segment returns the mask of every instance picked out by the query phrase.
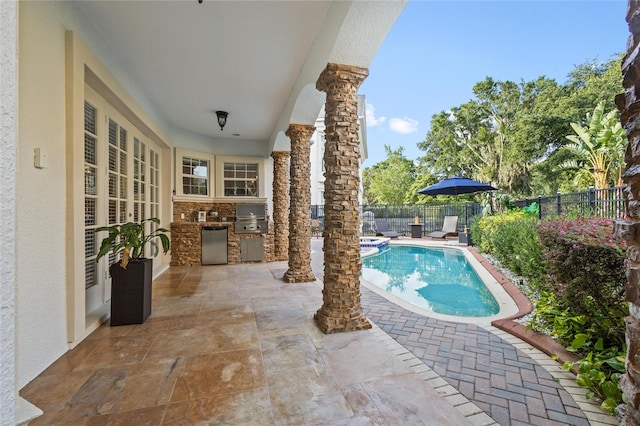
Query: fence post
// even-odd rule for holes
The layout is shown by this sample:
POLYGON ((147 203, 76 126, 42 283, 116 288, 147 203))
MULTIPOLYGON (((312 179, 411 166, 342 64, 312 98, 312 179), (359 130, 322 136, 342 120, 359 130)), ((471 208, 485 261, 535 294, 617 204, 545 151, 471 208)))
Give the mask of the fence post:
POLYGON ((543 216, 542 211, 543 213, 542 204, 542 196, 538 196, 539 215, 539 219, 542 220, 543 216))
POLYGON ((389 205, 387 204, 385 204, 385 218, 388 222, 389 215, 388 214, 388 209, 389 205))
POLYGON ((588 193, 588 201, 589 209, 592 211, 594 211, 596 206, 595 205, 595 190, 594 186, 589 186, 588 193))
POLYGON ((561 193, 558 190, 557 195, 557 214, 559 217, 562 213, 562 212, 561 193))
POLYGON ((468 232, 468 228, 470 228, 469 217, 469 210, 468 205, 466 205, 464 206, 465 214, 465 225, 464 230, 465 228, 468 232))

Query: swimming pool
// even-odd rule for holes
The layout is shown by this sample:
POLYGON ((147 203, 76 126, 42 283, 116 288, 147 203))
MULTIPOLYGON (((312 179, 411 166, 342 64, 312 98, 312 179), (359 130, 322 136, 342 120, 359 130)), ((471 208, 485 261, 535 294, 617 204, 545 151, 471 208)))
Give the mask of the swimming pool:
POLYGON ((376 254, 362 258, 362 278, 390 293, 420 308, 440 314, 467 317, 483 317, 495 315, 501 310, 499 304, 460 250, 449 248, 426 247, 402 245, 387 246, 376 254))

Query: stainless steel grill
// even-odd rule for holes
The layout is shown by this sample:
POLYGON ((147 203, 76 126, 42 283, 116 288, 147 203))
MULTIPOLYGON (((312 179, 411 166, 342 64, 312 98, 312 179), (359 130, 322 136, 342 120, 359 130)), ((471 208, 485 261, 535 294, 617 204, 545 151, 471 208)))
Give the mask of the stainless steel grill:
POLYGON ((259 233, 268 233, 268 222, 266 218, 266 206, 263 204, 238 204, 236 207, 236 221, 234 225, 234 231, 236 234, 259 233))

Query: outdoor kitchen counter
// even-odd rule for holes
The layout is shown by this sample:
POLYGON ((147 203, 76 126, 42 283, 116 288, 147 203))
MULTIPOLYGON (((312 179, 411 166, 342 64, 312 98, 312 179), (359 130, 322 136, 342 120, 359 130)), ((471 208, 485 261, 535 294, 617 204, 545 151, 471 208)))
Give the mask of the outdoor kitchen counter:
POLYGON ((241 257, 240 248, 242 239, 259 238, 263 238, 264 242, 264 262, 270 262, 274 260, 273 222, 269 222, 269 229, 267 233, 247 234, 234 234, 234 221, 215 221, 199 222, 177 221, 171 224, 171 266, 188 265, 197 265, 201 264, 201 230, 203 226, 227 226, 228 230, 227 238, 228 264, 234 264, 241 263, 241 257))

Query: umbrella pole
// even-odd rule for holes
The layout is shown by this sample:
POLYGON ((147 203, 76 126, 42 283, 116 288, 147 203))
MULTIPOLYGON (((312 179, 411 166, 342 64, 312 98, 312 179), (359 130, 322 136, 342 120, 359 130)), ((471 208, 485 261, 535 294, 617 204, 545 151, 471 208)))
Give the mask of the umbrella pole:
POLYGON ((490 207, 490 214, 492 215, 494 214, 493 199, 493 194, 490 190, 489 194, 489 198, 490 202, 489 201, 490 207))

